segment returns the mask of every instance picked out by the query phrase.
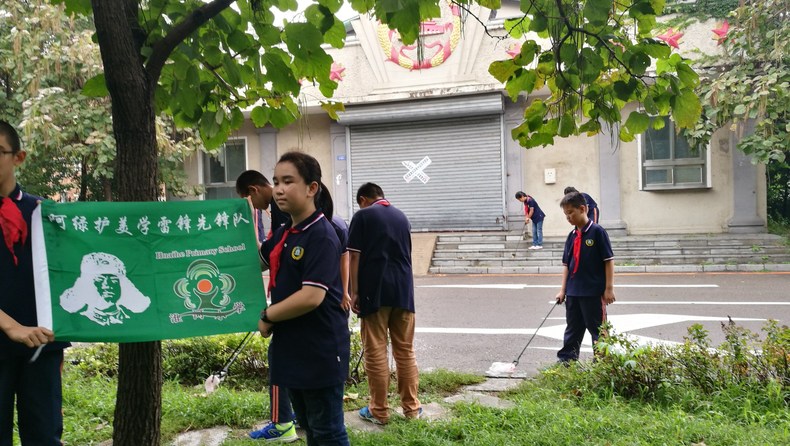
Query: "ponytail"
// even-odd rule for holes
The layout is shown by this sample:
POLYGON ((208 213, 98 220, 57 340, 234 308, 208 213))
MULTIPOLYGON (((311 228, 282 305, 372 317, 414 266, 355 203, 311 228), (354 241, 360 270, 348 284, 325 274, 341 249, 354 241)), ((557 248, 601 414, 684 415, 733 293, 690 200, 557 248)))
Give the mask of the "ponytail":
POLYGON ((314 199, 316 208, 320 208, 328 220, 331 221, 333 217, 334 206, 333 205, 333 200, 327 188, 323 183, 319 181, 319 192, 315 195, 314 199))

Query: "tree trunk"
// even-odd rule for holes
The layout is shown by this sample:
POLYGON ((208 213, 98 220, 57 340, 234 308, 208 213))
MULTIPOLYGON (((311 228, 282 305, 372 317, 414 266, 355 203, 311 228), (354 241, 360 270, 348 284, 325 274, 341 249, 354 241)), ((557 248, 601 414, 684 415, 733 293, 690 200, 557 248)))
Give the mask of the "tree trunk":
POLYGON ((161 342, 131 343, 120 344, 118 385, 113 426, 113 446, 159 446, 160 440, 162 370, 161 357, 161 342))
MULTIPOLYGON (((140 56, 140 32, 137 21, 137 0, 91 0, 94 13, 94 20, 104 66, 106 84, 112 100, 113 131, 116 141, 117 151, 115 175, 118 181, 118 196, 121 201, 153 201, 157 199, 156 180, 157 176, 155 119, 152 89, 140 56)), ((161 368, 161 344, 157 342, 120 344, 118 388, 114 419, 113 446, 158 446, 160 442, 161 400, 162 377, 161 368)))
POLYGON ((87 187, 88 179, 87 164, 87 160, 85 156, 83 156, 81 161, 80 180, 80 185, 79 192, 78 201, 82 202, 87 201, 87 193, 88 185, 87 187))
POLYGON ((104 201, 113 201, 112 192, 112 183, 110 179, 105 176, 103 176, 101 181, 104 199, 104 201))

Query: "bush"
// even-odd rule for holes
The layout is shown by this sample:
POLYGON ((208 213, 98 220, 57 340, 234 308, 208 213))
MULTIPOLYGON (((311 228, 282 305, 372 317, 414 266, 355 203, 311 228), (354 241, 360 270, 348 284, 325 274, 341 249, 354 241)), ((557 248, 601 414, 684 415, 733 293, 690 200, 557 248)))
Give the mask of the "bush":
MULTIPOLYGON (((190 386, 202 385, 211 374, 218 372, 227 364, 236 349, 247 334, 230 334, 212 336, 162 341, 162 357, 163 379, 190 386)), ((262 388, 268 380, 268 367, 266 361, 266 352, 269 340, 254 333, 229 369, 225 384, 232 386, 262 388)), ((77 344, 66 351, 66 361, 80 374, 90 377, 116 377, 118 368, 118 343, 95 343, 93 344, 77 344)))
MULTIPOLYGON (((173 380, 185 385, 202 385, 209 376, 222 370, 245 338, 246 334, 232 334, 164 341, 162 346, 163 368, 163 375, 166 380, 173 380)), ((230 367, 224 384, 232 387, 257 388, 265 387, 268 380, 267 350, 270 339, 261 337, 258 333, 253 333, 230 367)))
POLYGON ((101 377, 112 378, 117 375, 118 367, 118 345, 109 343, 95 343, 91 344, 79 343, 75 343, 72 348, 65 350, 65 356, 64 361, 79 374, 88 377, 101 377))
POLYGON ((707 332, 699 325, 691 325, 683 345, 672 347, 659 345, 637 346, 625 336, 614 334, 604 335, 612 329, 605 326, 596 348, 596 360, 592 363, 577 363, 568 368, 560 367, 548 369, 539 377, 541 385, 562 390, 576 398, 592 396, 596 399, 620 398, 668 406, 679 406, 691 412, 723 415, 742 422, 790 423, 790 414, 787 410, 790 402, 790 329, 770 320, 764 327, 765 339, 761 341, 757 335, 731 322, 722 325, 726 341, 717 348, 711 348, 707 332))
MULTIPOLYGON (((246 333, 232 334, 162 341, 162 362, 164 379, 190 386, 202 385, 209 376, 222 370, 245 337, 246 333)), ((270 339, 263 338, 256 332, 251 335, 247 343, 229 369, 224 385, 236 388, 260 389, 268 384, 268 364, 267 351, 270 339)), ((118 357, 118 344, 110 343, 98 343, 88 344, 78 343, 66 351, 66 362, 79 373, 88 377, 103 377, 112 378, 117 375, 118 357)), ((361 360, 362 349, 359 332, 352 332, 349 382, 356 384, 365 380, 364 364, 361 360)))

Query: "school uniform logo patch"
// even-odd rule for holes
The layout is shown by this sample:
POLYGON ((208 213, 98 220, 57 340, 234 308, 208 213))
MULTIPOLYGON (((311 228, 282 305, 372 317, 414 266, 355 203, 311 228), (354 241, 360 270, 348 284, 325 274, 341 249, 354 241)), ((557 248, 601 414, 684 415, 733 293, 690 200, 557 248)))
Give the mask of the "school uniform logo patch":
POLYGON ((588 240, 585 240, 585 245, 588 247, 592 247, 594 244, 594 240, 590 239, 586 239, 588 240))
POLYGON ((304 254, 304 250, 301 246, 297 246, 292 249, 291 254, 292 259, 296 260, 300 260, 303 256, 304 254))

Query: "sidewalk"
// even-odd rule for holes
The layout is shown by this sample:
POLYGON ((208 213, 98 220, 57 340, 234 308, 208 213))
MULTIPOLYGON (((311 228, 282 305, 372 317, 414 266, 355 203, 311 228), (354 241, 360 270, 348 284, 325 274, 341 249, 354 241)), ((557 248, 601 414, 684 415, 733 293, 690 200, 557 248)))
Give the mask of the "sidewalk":
MULTIPOLYGON (((775 263, 766 258, 764 262, 752 263, 689 263, 667 264, 637 265, 626 262, 619 264, 616 257, 615 262, 615 273, 713 273, 736 272, 790 272, 790 263, 775 263)), ((439 236, 453 236, 453 233, 412 233, 412 243, 413 247, 412 256, 413 269, 415 276, 444 275, 449 273, 431 273, 430 269, 439 236)), ((563 267, 559 265, 547 265, 543 266, 523 266, 504 268, 489 268, 481 273, 481 267, 455 267, 451 273, 464 274, 562 274, 563 267)), ((458 233, 459 236, 473 235, 475 233, 458 233)), ((669 234, 668 236, 654 236, 655 238, 670 237, 675 237, 669 234)), ((505 244, 498 247, 505 251, 505 244)), ((512 234, 507 234, 509 241, 512 234)), ((727 233, 719 236, 726 237, 727 233)))
POLYGON ((428 275, 438 235, 437 233, 412 233, 412 264, 414 275, 422 276, 423 275, 428 275))
MULTIPOLYGON (((429 421, 445 420, 452 416, 449 406, 458 403, 474 403, 485 407, 500 408, 511 408, 514 403, 499 398, 498 393, 517 387, 522 380, 511 378, 490 378, 482 383, 464 387, 459 393, 444 398, 443 403, 433 402, 423 405, 423 418, 429 421)), ((242 434, 239 429, 234 430, 226 426, 218 426, 213 428, 186 432, 181 434, 172 442, 172 446, 221 446, 225 441, 237 437, 242 434)), ((349 430, 375 433, 383 431, 386 427, 363 421, 358 415, 357 411, 350 411, 345 413, 345 424, 349 430)), ((249 430, 258 429, 265 425, 267 421, 262 421, 253 426, 249 430)), ((301 440, 305 438, 304 431, 298 429, 297 432, 301 440)), ((394 416, 402 416, 401 409, 397 408, 394 416)), ((101 446, 111 446, 112 441, 101 444, 101 446)))

